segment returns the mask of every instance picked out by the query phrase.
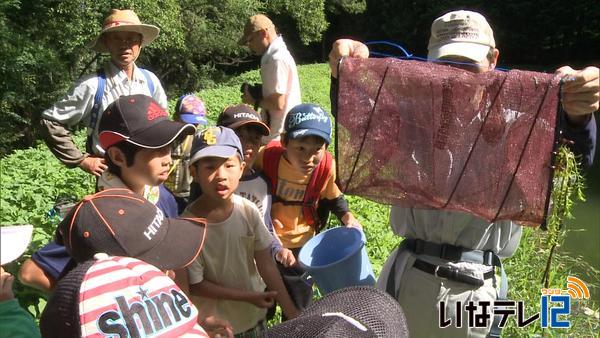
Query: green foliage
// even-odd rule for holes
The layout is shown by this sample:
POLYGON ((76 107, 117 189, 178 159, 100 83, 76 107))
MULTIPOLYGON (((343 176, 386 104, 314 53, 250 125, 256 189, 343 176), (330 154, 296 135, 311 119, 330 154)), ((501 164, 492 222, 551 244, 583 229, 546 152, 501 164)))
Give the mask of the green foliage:
POLYGON ((551 195, 551 207, 547 222, 548 234, 548 247, 560 245, 563 241, 566 230, 564 227, 564 221, 573 218, 572 211, 574 204, 578 201, 586 201, 583 192, 585 187, 584 178, 581 173, 575 156, 566 145, 561 145, 558 150, 555 161, 554 184, 551 195))
MULTIPOLYGON (((78 169, 67 169, 52 155, 43 143, 36 147, 23 150, 18 150, 9 156, 0 159, 0 224, 4 225, 13 224, 32 224, 34 228, 33 238, 29 249, 19 261, 8 266, 7 270, 15 275, 22 261, 51 240, 59 220, 48 215, 58 196, 72 196, 77 199, 94 192, 95 179, 78 169)), ((45 296, 42 292, 24 286, 17 282, 15 290, 21 304, 39 318, 40 311, 45 303, 45 296)), ((76 137, 76 141, 81 145, 86 137, 84 132, 76 137)))
POLYGON ((276 14, 286 14, 294 20, 301 42, 306 45, 312 42, 320 41, 322 33, 327 29, 328 24, 325 17, 325 5, 323 0, 272 0, 268 2, 268 9, 276 14))
MULTIPOLYGON (((548 245, 548 233, 529 227, 524 227, 520 245, 518 249, 512 257, 505 260, 504 264, 509 280, 509 287, 508 298, 514 300, 523 300, 525 305, 525 314, 527 318, 540 311, 540 300, 541 290, 544 286, 543 277, 547 258, 550 253, 548 245)), ((600 307, 596 300, 591 299, 587 300, 580 299, 571 302, 571 313, 568 318, 571 322, 570 330, 556 329, 542 331, 538 321, 525 328, 517 328, 515 318, 510 319, 503 331, 503 337, 538 337, 542 335, 553 337, 593 337, 600 329, 600 323, 590 312, 598 311, 600 307)), ((549 273, 549 288, 567 289, 567 277, 574 274, 583 279, 591 290, 597 288, 600 280, 600 272, 591 265, 582 257, 573 257, 556 252, 549 273), (583 271, 588 271, 585 275, 575 274, 575 271, 583 271)))
POLYGON ((283 30, 306 44, 320 40, 326 26, 324 0, 279 1, 242 0, 107 0, 25 1, 13 0, 0 3, 0 77, 4 80, 0 84, 0 131, 4 136, 0 142, 0 157, 8 154, 14 149, 33 145, 38 138, 38 123, 41 112, 62 96, 79 77, 94 71, 106 60, 106 56, 99 57, 85 46, 99 33, 103 20, 111 8, 129 8, 135 10, 142 22, 156 25, 161 29, 160 36, 143 50, 136 63, 157 73, 170 96, 175 97, 187 92, 216 87, 234 73, 255 65, 257 58, 251 55, 248 49, 237 44, 247 18, 262 11, 273 17, 283 30))

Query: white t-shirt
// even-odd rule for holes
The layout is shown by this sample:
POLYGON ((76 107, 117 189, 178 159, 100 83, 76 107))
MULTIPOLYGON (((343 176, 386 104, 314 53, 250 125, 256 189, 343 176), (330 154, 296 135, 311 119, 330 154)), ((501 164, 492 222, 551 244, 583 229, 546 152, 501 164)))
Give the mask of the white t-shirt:
POLYGON ((255 172, 248 176, 241 178, 238 187, 235 192, 238 195, 247 199, 255 204, 262 215, 263 215, 264 221, 268 229, 272 229, 271 210, 272 198, 270 185, 261 172, 255 172))
MULTIPOLYGON (((198 258, 188 267, 190 284, 197 284, 205 279, 221 286, 243 290, 250 290, 262 293, 266 287, 256 267, 254 256, 255 251, 267 249, 271 242, 272 238, 265 225, 261 214, 253 203, 237 195, 233 195, 234 208, 228 219, 220 223, 208 223, 204 246, 198 258)), ((247 302, 199 297, 194 296, 192 299, 202 316, 214 315, 230 322, 236 334, 243 332, 257 325, 259 321, 265 319, 266 310, 247 302)), ((190 212, 195 201, 183 212, 182 217, 196 217, 190 212)))
POLYGON ((288 111, 295 106, 301 103, 301 98, 300 85, 295 61, 288 50, 282 37, 278 36, 275 40, 272 41, 267 50, 263 55, 261 59, 261 69, 262 89, 263 97, 267 97, 274 93, 283 94, 287 94, 287 98, 285 108, 280 111, 269 110, 270 122, 269 126, 271 131, 269 136, 263 138, 263 144, 273 139, 278 139, 280 134, 284 128, 283 124, 288 111))

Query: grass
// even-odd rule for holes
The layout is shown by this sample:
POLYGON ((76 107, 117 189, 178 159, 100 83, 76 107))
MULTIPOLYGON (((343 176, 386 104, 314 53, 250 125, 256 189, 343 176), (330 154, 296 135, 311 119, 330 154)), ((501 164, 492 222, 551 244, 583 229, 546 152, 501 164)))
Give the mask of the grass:
MULTIPOLYGON (((7 269, 15 274, 24 258, 51 239, 57 223, 45 215, 53 205, 55 198, 61 194, 74 195, 78 198, 92 192, 93 183, 89 176, 77 169, 70 170, 61 165, 42 143, 41 144, 34 148, 18 151, 0 160, 0 220, 1 224, 32 223, 36 228, 34 240, 28 252, 20 261, 10 265, 7 269)), ((525 300, 527 315, 539 310, 540 288, 547 255, 545 232, 525 227, 520 246, 514 256, 504 261, 509 280, 509 299, 525 300)), ((347 196, 352 211, 364 226, 367 239, 367 249, 374 271, 378 276, 388 255, 401 240, 399 236, 394 236, 389 225, 389 207, 355 196, 347 196)), ((505 337, 558 336, 589 337, 597 334, 600 324, 594 313, 598 313, 598 304, 592 300, 573 302, 571 318, 571 330, 541 330, 538 322, 525 329, 516 328, 512 317, 504 333, 505 337)), ((230 80, 220 86, 196 93, 205 101, 209 117, 213 122, 224 106, 240 103, 240 85, 244 82, 258 82, 260 76, 256 70, 230 80)), ((329 111, 329 72, 326 64, 298 66, 304 102, 318 103, 329 111)), ((566 277, 583 266, 587 266, 588 276, 579 276, 592 288, 596 288, 600 279, 600 273, 588 264, 583 257, 572 257, 561 254, 560 247, 551 269, 551 287, 566 289, 566 277)), ((39 310, 43 309, 45 295, 16 283, 16 291, 21 304, 39 317, 39 310)), ((76 138, 80 145, 83 141, 83 132, 76 138)), ((174 94, 169 106, 173 109, 176 98, 174 94)))

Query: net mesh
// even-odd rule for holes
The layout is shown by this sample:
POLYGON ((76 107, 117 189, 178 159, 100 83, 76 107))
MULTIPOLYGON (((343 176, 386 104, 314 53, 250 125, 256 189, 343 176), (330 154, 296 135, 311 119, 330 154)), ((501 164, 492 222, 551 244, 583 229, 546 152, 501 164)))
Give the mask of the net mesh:
POLYGON ((355 286, 334 291, 324 296, 304 309, 300 316, 295 319, 281 323, 268 330, 262 337, 292 337, 296 338, 335 337, 360 338, 370 337, 403 338, 409 336, 404 313, 399 303, 385 292, 374 287, 364 286, 355 286), (342 319, 338 316, 322 316, 330 313, 340 313, 354 320, 362 325, 366 331, 359 329, 347 320, 342 319))
POLYGON ((446 65, 394 59, 362 59, 345 58, 340 66, 337 120, 337 171, 341 189, 347 194, 359 195, 377 202, 407 207, 444 209, 468 212, 490 221, 507 219, 530 225, 540 225, 545 218, 551 181, 552 153, 555 145, 559 86, 559 78, 551 74, 514 70, 507 72, 496 71, 477 74, 446 65))

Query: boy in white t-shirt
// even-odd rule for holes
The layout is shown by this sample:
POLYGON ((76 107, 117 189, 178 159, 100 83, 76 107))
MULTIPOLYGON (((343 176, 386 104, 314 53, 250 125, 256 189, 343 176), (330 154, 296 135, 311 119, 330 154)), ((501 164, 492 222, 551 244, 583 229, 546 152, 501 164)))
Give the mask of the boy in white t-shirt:
POLYGON ((261 137, 269 135, 270 130, 267 125, 261 121, 259 114, 246 104, 240 104, 228 107, 218 116, 217 125, 226 127, 232 129, 239 138, 242 145, 245 165, 242 177, 235 193, 249 200, 255 204, 263 216, 267 227, 273 236, 271 248, 271 252, 276 261, 287 266, 291 266, 295 264, 295 258, 290 250, 284 250, 279 239, 275 233, 271 217, 271 213, 272 197, 271 192, 272 188, 270 182, 263 173, 253 169, 253 165, 258 155, 261 144, 261 137))
POLYGON ((251 202, 234 194, 244 169, 243 152, 239 139, 231 129, 223 127, 211 127, 196 135, 192 145, 190 164, 190 172, 195 182, 199 184, 203 194, 188 206, 182 216, 207 218, 207 240, 200 256, 188 267, 190 288, 193 299, 202 316, 214 315, 229 321, 233 327, 236 336, 260 335, 265 327, 265 317, 267 309, 277 300, 287 318, 295 318, 298 312, 287 292, 269 250, 272 239, 256 206, 251 202))

